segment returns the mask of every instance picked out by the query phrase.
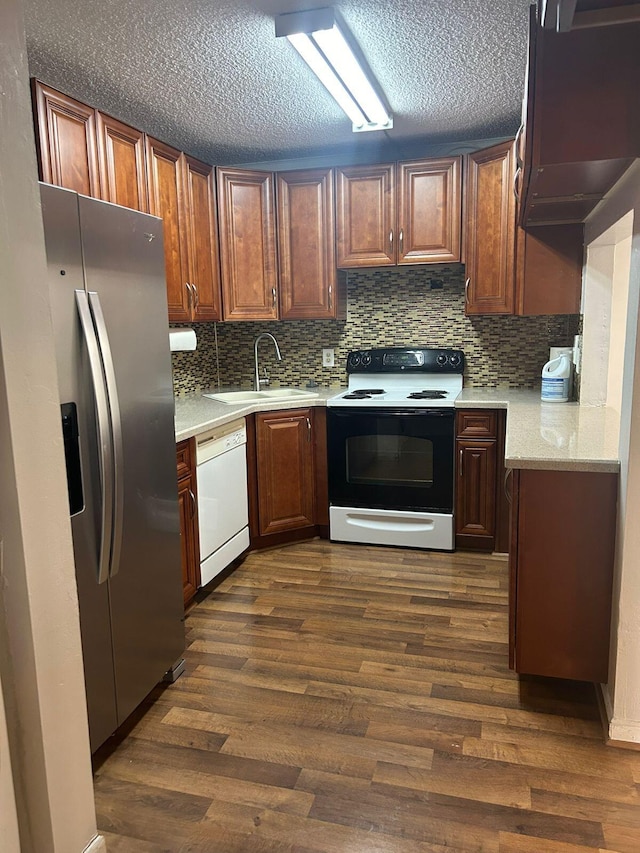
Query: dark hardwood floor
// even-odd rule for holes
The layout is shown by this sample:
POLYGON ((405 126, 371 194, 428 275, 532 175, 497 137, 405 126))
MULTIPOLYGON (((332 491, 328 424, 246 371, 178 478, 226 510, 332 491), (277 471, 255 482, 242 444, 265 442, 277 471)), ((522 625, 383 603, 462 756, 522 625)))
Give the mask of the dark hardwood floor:
POLYGON ((187 672, 176 684, 155 691, 153 703, 137 716, 119 745, 102 751, 96 766, 95 787, 99 827, 112 853, 450 853, 584 853, 588 851, 640 852, 640 753, 605 747, 592 685, 517 677, 507 667, 507 566, 505 558, 340 545, 317 540, 252 555, 210 595, 191 610, 187 620, 187 672))

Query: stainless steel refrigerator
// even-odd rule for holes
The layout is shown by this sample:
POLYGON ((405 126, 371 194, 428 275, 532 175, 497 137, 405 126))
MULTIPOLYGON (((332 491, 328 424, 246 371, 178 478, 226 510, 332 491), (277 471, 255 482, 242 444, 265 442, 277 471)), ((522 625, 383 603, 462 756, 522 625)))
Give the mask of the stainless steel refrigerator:
POLYGON ((56 351, 79 605, 91 747, 94 752, 119 726, 180 658, 185 648, 172 384, 161 219, 43 184, 41 194, 56 351))

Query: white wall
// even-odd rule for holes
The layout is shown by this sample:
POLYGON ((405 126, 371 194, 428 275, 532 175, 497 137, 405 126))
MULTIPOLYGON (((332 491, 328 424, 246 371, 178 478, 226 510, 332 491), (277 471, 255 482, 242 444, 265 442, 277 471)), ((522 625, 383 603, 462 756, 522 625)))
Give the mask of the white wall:
MULTIPOLYGON (((636 161, 617 186, 607 201, 600 206, 587 224, 585 235, 587 245, 600 241, 607 232, 615 237, 616 252, 610 255, 610 285, 621 287, 622 268, 628 268, 626 327, 624 331, 625 348, 615 370, 622 371, 620 402, 620 453, 621 463, 613 611, 610 680, 604 691, 610 717, 609 734, 612 740, 640 742, 640 589, 640 427, 640 337, 638 333, 640 290, 640 161, 636 161), (627 235, 631 221, 631 238, 627 235), (617 263, 618 272, 613 271, 617 263)), ((614 305, 613 312, 619 314, 619 307, 614 305)))
POLYGON ((92 850, 104 849, 104 840, 97 838, 84 689, 76 590, 65 478, 54 348, 48 297, 21 0, 1 0, 0 11, 0 397, 0 679, 7 727, 0 719, 0 796, 1 826, 9 835, 0 839, 3 851, 15 849, 16 819, 22 853, 80 853, 92 843, 92 850), (9 762, 3 742, 6 733, 9 762))

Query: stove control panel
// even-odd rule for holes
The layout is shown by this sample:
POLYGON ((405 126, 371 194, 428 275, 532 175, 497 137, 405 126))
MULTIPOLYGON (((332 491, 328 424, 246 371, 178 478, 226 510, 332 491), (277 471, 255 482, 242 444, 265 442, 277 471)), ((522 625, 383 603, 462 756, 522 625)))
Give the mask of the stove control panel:
POLYGON ((453 373, 462 374, 464 370, 464 354, 461 350, 432 348, 428 349, 406 347, 408 348, 385 348, 355 351, 349 352, 347 360, 347 373, 392 373, 409 372, 432 373, 453 373))

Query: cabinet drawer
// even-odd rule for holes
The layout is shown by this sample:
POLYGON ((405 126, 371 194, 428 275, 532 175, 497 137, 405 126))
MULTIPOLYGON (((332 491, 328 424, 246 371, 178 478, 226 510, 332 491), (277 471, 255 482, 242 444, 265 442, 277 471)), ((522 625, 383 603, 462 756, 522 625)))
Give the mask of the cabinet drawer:
POLYGON ((457 418, 456 427, 458 437, 489 438, 497 439, 497 420, 498 414, 496 411, 476 410, 462 410, 457 412, 457 418))
POLYGON ((188 439, 181 442, 176 446, 177 460, 177 473, 178 479, 191 474, 193 469, 193 439, 188 439))

